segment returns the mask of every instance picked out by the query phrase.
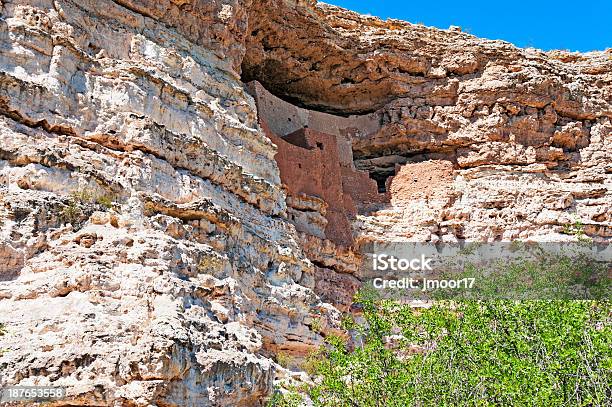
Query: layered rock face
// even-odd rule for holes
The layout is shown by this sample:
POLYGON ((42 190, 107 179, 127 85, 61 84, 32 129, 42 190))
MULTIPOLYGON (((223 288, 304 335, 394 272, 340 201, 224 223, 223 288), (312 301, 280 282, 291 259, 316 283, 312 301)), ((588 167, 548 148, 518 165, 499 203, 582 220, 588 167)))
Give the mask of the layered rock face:
POLYGON ((3 0, 0 6, 0 321, 8 332, 0 338, 0 385, 66 385, 69 397, 56 405, 263 406, 277 378, 288 375, 275 361, 282 352, 298 360, 338 328, 341 310, 348 310, 359 281, 360 245, 375 240, 451 241, 455 240, 568 239, 563 227, 580 220, 589 236, 606 241, 612 237, 612 53, 575 54, 518 49, 507 43, 483 40, 458 32, 436 30, 397 21, 382 21, 311 1, 271 0, 101 1, 3 0), (250 95, 245 83, 256 79, 274 104, 265 108, 250 95), (320 163, 334 173, 314 172, 316 143, 324 144, 315 158, 339 157, 337 163, 320 163), (304 153, 311 172, 293 165, 296 155, 304 153))
POLYGON ((0 134, 2 225, 0 284, 0 320, 8 331, 1 339, 0 378, 2 385, 52 384, 69 387, 67 405, 260 405, 271 391, 275 368, 272 356, 281 349, 303 354, 321 342, 320 332, 308 328, 314 318, 334 321, 338 312, 314 296, 314 271, 296 243, 292 226, 285 220, 286 206, 274 157, 275 148, 258 126, 254 100, 246 93, 238 73, 242 55, 247 3, 239 2, 117 2, 99 1, 29 1, 3 2, 1 19, 0 134))
MULTIPOLYGON (((612 105, 612 55, 609 51, 584 54, 517 48, 505 42, 484 40, 453 30, 442 31, 395 20, 383 21, 326 5, 283 8, 283 1, 274 3, 282 12, 250 19, 247 53, 242 66, 245 79, 255 78, 276 95, 308 108, 350 117, 361 130, 350 133, 356 168, 369 172, 383 190, 410 189, 410 181, 418 191, 423 185, 423 179, 392 178, 401 166, 417 166, 405 172, 429 173, 429 160, 444 160, 433 174, 441 193, 390 197, 393 204, 373 216, 366 214, 356 232, 366 239, 406 239, 424 241, 470 239, 486 241, 518 238, 559 239, 563 225, 581 221, 589 235, 608 241, 612 235, 610 211, 612 105), (444 176, 449 165, 453 169, 451 179, 444 176)), ((264 13, 265 7, 254 7, 254 13, 264 13)))

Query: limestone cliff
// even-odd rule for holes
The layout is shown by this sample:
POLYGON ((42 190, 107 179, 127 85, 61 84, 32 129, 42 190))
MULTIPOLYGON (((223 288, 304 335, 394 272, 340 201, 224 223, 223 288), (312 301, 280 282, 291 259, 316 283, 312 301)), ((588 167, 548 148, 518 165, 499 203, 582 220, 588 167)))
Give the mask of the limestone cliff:
POLYGON ((456 31, 444 31, 393 20, 383 21, 312 1, 274 0, 1 0, 0 11, 0 321, 8 332, 0 338, 0 385, 66 385, 69 397, 56 405, 143 406, 263 406, 277 379, 300 375, 297 361, 339 328, 340 311, 347 311, 359 280, 360 246, 374 240, 450 241, 455 240, 570 239, 563 227, 579 220, 592 238, 608 242, 612 237, 612 53, 600 52, 582 54, 518 49, 508 43, 484 40, 456 31), (293 374, 275 363, 293 357, 293 374))

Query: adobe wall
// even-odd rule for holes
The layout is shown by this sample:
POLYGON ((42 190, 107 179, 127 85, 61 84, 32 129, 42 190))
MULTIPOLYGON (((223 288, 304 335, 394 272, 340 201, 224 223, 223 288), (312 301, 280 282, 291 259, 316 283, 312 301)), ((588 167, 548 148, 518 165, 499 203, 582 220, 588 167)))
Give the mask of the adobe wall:
POLYGON ((445 200, 451 195, 454 178, 454 174, 453 163, 447 160, 429 160, 424 162, 408 163, 402 166, 397 165, 395 170, 396 174, 387 179, 387 189, 393 206, 398 207, 402 207, 407 206, 417 200, 445 200))
MULTIPOLYGON (((279 137, 269 130, 268 126, 262 126, 268 136, 277 146, 278 150, 275 158, 279 167, 282 182, 285 186, 289 195, 293 197, 299 197, 303 195, 314 196, 323 200, 327 205, 323 214, 327 222, 324 231, 325 237, 343 246, 350 246, 352 242, 352 236, 349 217, 355 216, 355 212, 347 211, 345 207, 345 196, 342 186, 341 168, 338 161, 338 153, 334 137, 328 134, 318 132, 308 129, 299 130, 286 137, 292 142, 279 137)), ((308 225, 295 224, 299 231, 313 234, 308 225)))
POLYGON ((351 140, 354 137, 364 136, 377 132, 380 128, 379 118, 376 114, 360 115, 354 115, 347 117, 338 116, 321 112, 304 109, 287 102, 271 94, 257 80, 247 83, 247 88, 256 101, 259 116, 265 118, 270 130, 281 137, 286 136, 300 129, 307 128, 335 136, 338 143, 340 165, 354 168, 351 140))
MULTIPOLYGON (((378 193, 376 182, 369 178, 369 173, 355 170, 352 159, 352 148, 348 131, 363 131, 362 129, 348 128, 349 119, 318 112, 313 112, 293 106, 271 95, 262 86, 255 82, 248 85, 257 103, 260 124, 266 134, 277 146, 277 153, 275 159, 280 170, 281 180, 293 202, 299 201, 303 195, 320 198, 327 205, 322 214, 327 221, 323 233, 326 238, 344 246, 349 246, 353 243, 351 223, 350 219, 354 218, 360 209, 368 208, 385 200, 385 196, 378 193), (324 130, 327 125, 331 126, 329 132, 324 130)), ((295 225, 298 230, 320 237, 311 224, 303 224, 296 220, 295 225)), ((294 220, 303 217, 293 216, 294 220)))

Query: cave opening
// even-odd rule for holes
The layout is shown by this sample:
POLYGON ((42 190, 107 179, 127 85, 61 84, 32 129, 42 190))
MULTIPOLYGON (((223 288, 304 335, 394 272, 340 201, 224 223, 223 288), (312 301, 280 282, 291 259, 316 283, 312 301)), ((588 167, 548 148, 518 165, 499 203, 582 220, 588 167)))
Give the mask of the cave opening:
POLYGON ((395 174, 395 170, 390 170, 386 171, 370 171, 368 176, 376 182, 377 186, 378 193, 383 194, 387 193, 387 180, 395 174))

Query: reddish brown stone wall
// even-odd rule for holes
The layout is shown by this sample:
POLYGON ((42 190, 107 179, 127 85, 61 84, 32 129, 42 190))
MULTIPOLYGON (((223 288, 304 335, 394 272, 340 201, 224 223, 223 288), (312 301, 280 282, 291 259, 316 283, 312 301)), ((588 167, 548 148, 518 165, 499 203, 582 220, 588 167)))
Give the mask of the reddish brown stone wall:
POLYGON ((407 205, 415 200, 422 199, 428 200, 437 199, 444 199, 451 194, 454 177, 453 163, 446 160, 431 160, 422 162, 412 163, 401 166, 396 166, 396 175, 387 179, 387 190, 393 205, 399 207, 407 205))
POLYGON ((342 189, 342 180, 335 140, 333 136, 307 129, 298 130, 284 139, 269 131, 263 119, 262 126, 272 141, 277 145, 278 151, 275 158, 279 167, 282 182, 290 195, 297 196, 304 194, 318 197, 325 201, 327 205, 325 216, 328 222, 325 231, 325 237, 343 246, 350 246, 352 242, 351 227, 344 204, 344 193, 342 189))
POLYGON ((370 178, 368 173, 364 171, 360 171, 343 167, 342 170, 342 178, 343 190, 348 196, 348 205, 352 206, 354 212, 361 211, 368 211, 380 204, 388 201, 387 196, 378 192, 377 182, 370 178))
MULTIPOLYGON (((349 246, 353 243, 352 230, 350 219, 354 218, 359 210, 384 201, 385 197, 378 193, 376 182, 365 172, 355 170, 352 164, 350 141, 346 138, 307 128, 303 128, 286 135, 279 135, 271 131, 266 117, 262 117, 260 112, 259 122, 266 134, 277 146, 276 160, 280 171, 281 181, 285 186, 289 196, 299 197, 301 195, 315 196, 326 202, 327 208, 324 214, 327 224, 324 232, 326 238, 342 246, 349 246)), ((258 88, 252 85, 250 90, 256 92, 258 88)), ((283 119, 275 116, 276 121, 283 119)))

